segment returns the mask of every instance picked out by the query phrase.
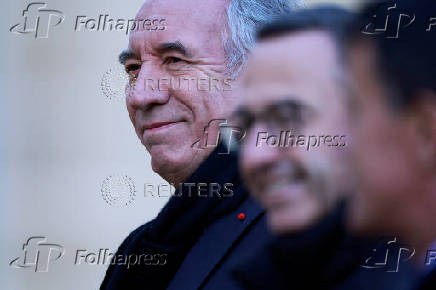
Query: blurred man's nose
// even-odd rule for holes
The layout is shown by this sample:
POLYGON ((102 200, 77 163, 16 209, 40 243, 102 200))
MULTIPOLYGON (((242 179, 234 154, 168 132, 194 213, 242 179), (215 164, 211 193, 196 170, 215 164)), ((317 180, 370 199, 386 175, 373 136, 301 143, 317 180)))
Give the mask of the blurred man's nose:
POLYGON ((245 168, 267 168, 267 166, 279 160, 283 157, 282 152, 278 146, 273 146, 263 141, 262 140, 263 135, 268 134, 268 130, 266 126, 260 125, 254 125, 248 132, 243 144, 242 150, 243 166, 245 168))
POLYGON ((170 92, 169 81, 170 77, 165 74, 160 68, 160 67, 151 63, 143 63, 140 70, 134 85, 128 95, 128 103, 133 109, 146 110, 154 105, 162 105, 168 102, 170 92))

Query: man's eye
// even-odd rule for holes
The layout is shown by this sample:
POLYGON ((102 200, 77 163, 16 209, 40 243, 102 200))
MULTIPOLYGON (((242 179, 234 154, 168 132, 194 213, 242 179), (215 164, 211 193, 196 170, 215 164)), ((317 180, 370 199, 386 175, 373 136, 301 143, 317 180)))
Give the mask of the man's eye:
POLYGON ((182 58, 174 57, 168 57, 164 60, 164 64, 169 64, 176 63, 184 60, 180 59, 182 58))
POLYGON ((126 66, 125 65, 125 69, 128 74, 129 74, 135 71, 140 69, 140 65, 138 64, 131 64, 126 66))
POLYGON ((235 116, 230 120, 230 124, 236 127, 238 127, 246 131, 250 130, 250 129, 253 125, 254 121, 254 117, 251 116, 247 114, 248 115, 243 115, 235 116))
POLYGON ((303 124, 306 118, 303 116, 309 112, 304 111, 303 113, 304 108, 300 106, 280 106, 282 107, 275 108, 270 112, 269 119, 273 122, 278 124, 282 126, 289 125, 293 125, 298 126, 303 124))

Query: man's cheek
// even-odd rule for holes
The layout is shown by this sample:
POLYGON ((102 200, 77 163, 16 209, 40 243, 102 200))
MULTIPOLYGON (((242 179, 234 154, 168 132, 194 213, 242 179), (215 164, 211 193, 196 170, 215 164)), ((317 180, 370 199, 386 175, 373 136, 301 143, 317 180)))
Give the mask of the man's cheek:
POLYGON ((330 153, 325 150, 319 149, 313 151, 307 152, 300 158, 300 163, 306 172, 307 176, 307 182, 310 188, 314 191, 326 191, 324 181, 328 178, 330 178, 329 174, 334 170, 335 160, 330 160, 329 157, 330 153))
POLYGON ((200 138, 196 136, 187 122, 182 122, 184 123, 177 124, 175 128, 171 129, 165 136, 163 136, 162 142, 176 147, 177 150, 183 148, 184 150, 189 149, 195 150, 193 144, 200 138))
POLYGON ((126 100, 126 106, 129 116, 130 119, 133 125, 136 127, 135 122, 135 120, 136 110, 134 110, 127 99, 126 100))
POLYGON ((259 188, 260 187, 255 184, 256 179, 252 177, 253 175, 251 172, 250 167, 247 167, 247 165, 245 163, 246 158, 244 157, 241 158, 241 163, 240 170, 242 174, 242 178, 244 182, 244 183, 250 190, 255 198, 258 199, 259 197, 259 191, 258 193, 259 188))
POLYGON ((142 138, 139 126, 137 126, 136 121, 136 111, 134 110, 127 104, 127 109, 129 117, 129 118, 132 124, 139 139, 143 139, 142 138))

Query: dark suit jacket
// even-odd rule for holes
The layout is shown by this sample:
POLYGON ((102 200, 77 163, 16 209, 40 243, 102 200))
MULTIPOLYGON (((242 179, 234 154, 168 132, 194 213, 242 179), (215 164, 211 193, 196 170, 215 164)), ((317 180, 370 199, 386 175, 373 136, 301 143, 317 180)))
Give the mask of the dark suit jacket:
POLYGON ((436 289, 436 269, 434 269, 429 273, 425 273, 418 278, 420 278, 417 284, 417 287, 412 290, 432 290, 436 289))
POLYGON ((124 241, 119 248, 115 257, 144 256, 152 257, 158 255, 165 258, 163 263, 143 263, 139 265, 125 265, 113 262, 109 267, 100 289, 176 289, 180 290, 197 289, 231 289, 235 288, 227 267, 243 257, 248 256, 252 249, 269 239, 270 235, 265 224, 264 212, 259 206, 248 194, 242 184, 238 174, 237 157, 233 154, 217 154, 224 151, 219 146, 185 183, 219 183, 222 187, 226 183, 232 183, 233 196, 219 196, 215 193, 202 191, 202 197, 196 194, 188 195, 187 186, 177 190, 174 195, 155 219, 134 230, 124 241), (244 218, 239 214, 244 213, 244 218))
MULTIPOLYGON (((257 254, 250 259, 243 261, 233 267, 232 274, 239 285, 241 289, 257 290, 264 289, 282 290, 280 289, 344 290, 415 290, 417 274, 409 263, 401 263, 399 272, 392 273, 383 268, 368 269, 360 266, 377 251, 381 257, 385 254, 386 244, 378 239, 373 240, 353 237, 346 233, 344 223, 344 206, 343 204, 316 225, 304 231, 286 236, 276 237, 262 248, 258 250, 257 254)), ((398 250, 401 244, 391 246, 390 251, 398 250)))

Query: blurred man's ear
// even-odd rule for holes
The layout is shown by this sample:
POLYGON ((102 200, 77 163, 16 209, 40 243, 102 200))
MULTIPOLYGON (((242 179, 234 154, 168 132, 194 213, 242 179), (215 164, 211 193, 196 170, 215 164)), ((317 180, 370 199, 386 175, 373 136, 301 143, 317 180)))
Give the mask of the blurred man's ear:
POLYGON ((412 125, 416 131, 417 143, 418 145, 416 154, 420 163, 424 168, 433 171, 436 175, 436 91, 425 90, 417 93, 421 95, 416 98, 417 101, 412 105, 411 109, 412 125))

